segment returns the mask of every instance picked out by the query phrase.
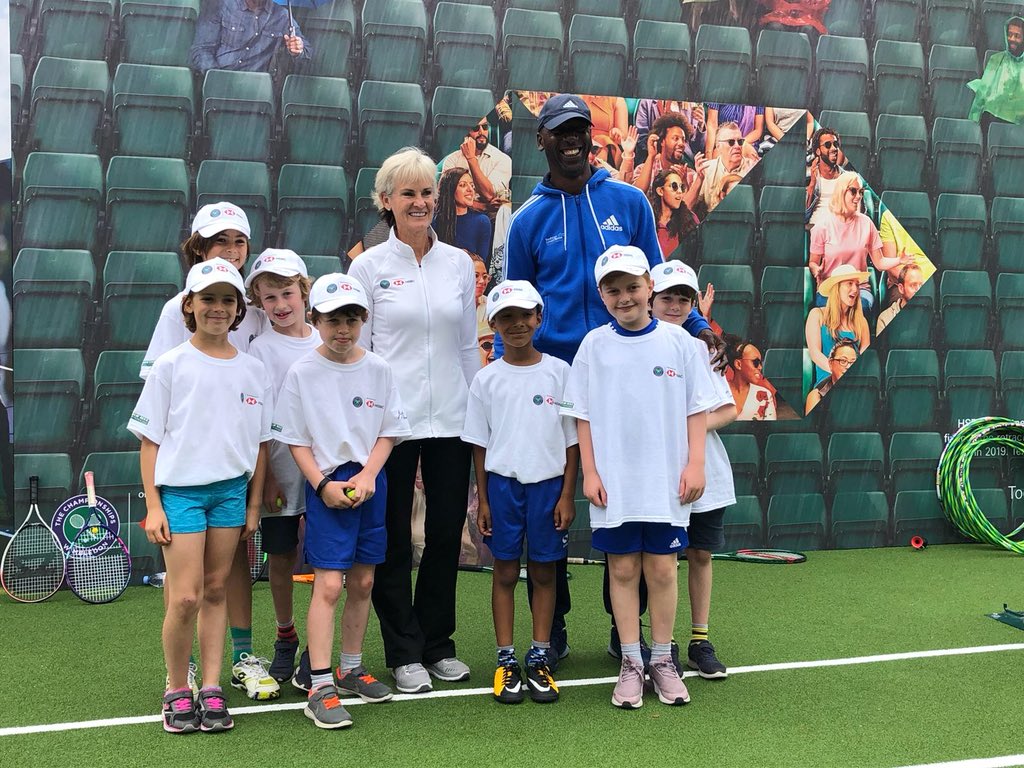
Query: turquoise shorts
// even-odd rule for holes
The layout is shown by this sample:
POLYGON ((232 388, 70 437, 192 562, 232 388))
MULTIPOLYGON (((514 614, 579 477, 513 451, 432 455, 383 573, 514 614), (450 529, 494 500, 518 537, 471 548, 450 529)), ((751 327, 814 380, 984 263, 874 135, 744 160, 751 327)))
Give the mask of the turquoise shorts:
POLYGON ((247 477, 243 475, 235 478, 199 486, 160 486, 159 491, 171 534, 179 534, 204 532, 211 527, 220 528, 243 527, 246 517, 247 477))

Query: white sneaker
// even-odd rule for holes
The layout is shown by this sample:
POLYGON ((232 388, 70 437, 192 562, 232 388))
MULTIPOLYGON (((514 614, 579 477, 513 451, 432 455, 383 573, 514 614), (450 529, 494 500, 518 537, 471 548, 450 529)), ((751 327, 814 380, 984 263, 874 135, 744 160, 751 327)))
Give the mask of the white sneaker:
POLYGON ((469 679, 470 675, 470 669, 466 664, 454 657, 450 657, 438 661, 432 664, 425 665, 430 675, 440 680, 448 682, 461 682, 469 679))
POLYGON ((254 700, 269 700, 278 698, 280 694, 280 687, 278 683, 269 673, 267 668, 269 660, 258 657, 242 652, 240 661, 232 666, 231 686, 245 691, 246 696, 254 700))
POLYGON ((432 691, 432 684, 426 669, 419 662, 396 667, 391 670, 396 683, 396 687, 399 692, 412 694, 432 691))

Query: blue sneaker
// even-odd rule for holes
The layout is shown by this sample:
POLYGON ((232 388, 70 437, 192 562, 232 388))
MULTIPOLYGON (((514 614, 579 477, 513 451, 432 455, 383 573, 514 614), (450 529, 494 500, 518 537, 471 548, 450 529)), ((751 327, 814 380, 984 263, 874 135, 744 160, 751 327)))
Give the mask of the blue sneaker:
POLYGON ((300 656, 299 662, 291 679, 292 685, 296 688, 308 693, 312 687, 311 672, 308 649, 309 648, 305 648, 300 656))

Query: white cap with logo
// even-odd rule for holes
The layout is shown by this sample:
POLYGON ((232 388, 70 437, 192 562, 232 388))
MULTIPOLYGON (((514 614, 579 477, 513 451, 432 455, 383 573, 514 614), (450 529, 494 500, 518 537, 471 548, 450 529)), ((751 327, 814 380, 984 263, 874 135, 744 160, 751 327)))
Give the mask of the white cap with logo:
POLYGON ((286 249, 265 249, 258 257, 245 281, 245 286, 247 290, 255 278, 261 274, 270 273, 285 277, 301 276, 308 277, 308 271, 303 261, 294 251, 286 249))
POLYGON ((487 297, 487 320, 491 321, 499 311, 507 307, 514 307, 526 309, 538 308, 543 309, 543 299, 532 284, 525 280, 506 280, 495 287, 487 297))
POLYGON ((653 292, 659 293, 675 286, 685 286, 699 292, 699 286, 696 273, 691 267, 679 260, 672 260, 656 267, 652 270, 653 292))
POLYGON ((315 281, 310 292, 310 307, 320 313, 325 314, 344 306, 355 305, 369 310, 369 301, 359 281, 341 273, 331 273, 322 276, 315 281))
POLYGON ((614 245, 606 250, 597 260, 595 267, 595 280, 599 284, 604 277, 615 272, 621 272, 637 276, 650 273, 650 267, 647 257, 641 249, 635 246, 625 245, 614 245))
POLYGON ((203 238, 208 238, 220 232, 230 229, 238 230, 248 238, 251 237, 251 229, 246 215, 240 207, 227 201, 205 205, 196 214, 192 223, 191 232, 200 234, 203 238))
POLYGON ((185 290, 189 293, 195 293, 217 283, 227 283, 237 289, 240 293, 244 293, 245 288, 240 273, 230 262, 218 257, 194 265, 189 271, 185 283, 185 290))

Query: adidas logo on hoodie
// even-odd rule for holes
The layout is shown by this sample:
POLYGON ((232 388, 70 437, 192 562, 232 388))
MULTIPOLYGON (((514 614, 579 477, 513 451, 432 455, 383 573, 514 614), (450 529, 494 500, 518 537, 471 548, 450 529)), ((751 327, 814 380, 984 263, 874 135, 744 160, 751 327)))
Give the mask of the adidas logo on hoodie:
POLYGON ((608 231, 623 232, 623 227, 618 222, 615 216, 611 215, 600 225, 600 229, 608 231))

